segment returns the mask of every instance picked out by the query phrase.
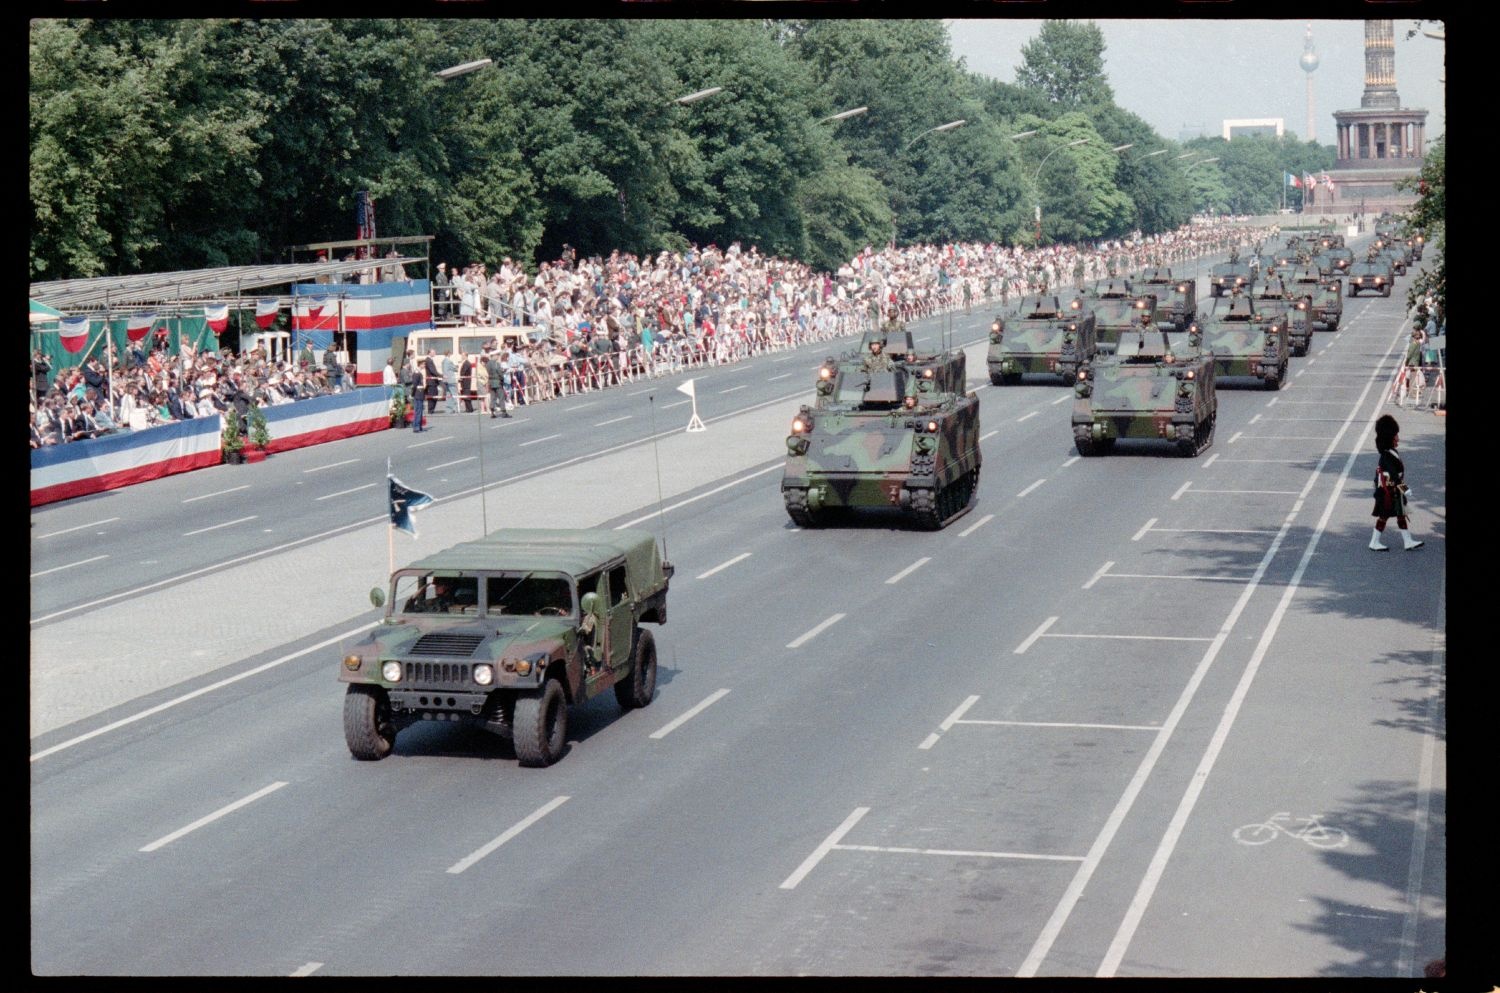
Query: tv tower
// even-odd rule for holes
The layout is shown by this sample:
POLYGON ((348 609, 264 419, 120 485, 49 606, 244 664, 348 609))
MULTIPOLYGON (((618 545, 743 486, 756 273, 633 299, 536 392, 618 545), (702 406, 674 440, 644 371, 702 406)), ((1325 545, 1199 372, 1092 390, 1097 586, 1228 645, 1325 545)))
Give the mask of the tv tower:
POLYGON ((1304 50, 1299 60, 1307 79, 1307 93, 1306 97, 1307 113, 1307 126, 1306 141, 1316 141, 1316 133, 1313 88, 1313 73, 1318 67, 1320 61, 1313 42, 1310 21, 1307 26, 1304 42, 1304 50))

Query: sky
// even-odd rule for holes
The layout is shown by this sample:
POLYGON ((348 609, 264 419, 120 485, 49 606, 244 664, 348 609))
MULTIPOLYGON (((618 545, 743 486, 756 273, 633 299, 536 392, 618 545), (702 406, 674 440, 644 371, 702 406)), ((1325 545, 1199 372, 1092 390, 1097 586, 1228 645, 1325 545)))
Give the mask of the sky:
MULTIPOLYGON (((1308 24, 1320 62, 1313 75, 1315 137, 1321 145, 1335 145, 1334 111, 1359 109, 1364 89, 1364 29, 1362 20, 1293 20, 1093 19, 1103 32, 1105 72, 1119 106, 1140 116, 1164 138, 1179 141, 1183 130, 1218 135, 1224 119, 1282 117, 1286 131, 1307 138, 1306 76, 1300 64, 1308 24), (1165 57, 1167 43, 1182 57, 1165 57)), ((1394 20, 1396 90, 1403 108, 1427 109, 1426 136, 1433 139, 1444 131, 1445 108, 1443 83, 1445 42, 1419 34, 1408 41, 1405 36, 1414 21, 1394 20)), ((1038 35, 1042 20, 952 19, 948 22, 952 53, 972 71, 1014 84, 1023 46, 1038 35)), ((1442 25, 1429 23, 1424 27, 1441 32, 1442 25)))

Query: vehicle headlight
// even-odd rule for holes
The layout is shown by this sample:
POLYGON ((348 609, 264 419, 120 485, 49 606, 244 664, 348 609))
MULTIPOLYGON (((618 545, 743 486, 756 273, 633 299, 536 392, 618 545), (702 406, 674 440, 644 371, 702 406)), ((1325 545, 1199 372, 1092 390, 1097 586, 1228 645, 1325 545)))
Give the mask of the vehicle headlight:
POLYGON ((351 671, 358 671, 362 664, 362 658, 357 654, 350 654, 344 658, 343 663, 346 668, 351 671))
POLYGON ((481 686, 488 686, 493 682, 494 674, 492 666, 488 664, 479 664, 474 667, 473 674, 474 681, 481 686))
POLYGON ((382 677, 385 681, 393 683, 398 682, 402 679, 403 671, 402 663, 393 660, 384 662, 381 669, 382 677))
POLYGON ((821 366, 819 372, 820 379, 826 380, 831 379, 833 375, 833 370, 826 366, 821 366))

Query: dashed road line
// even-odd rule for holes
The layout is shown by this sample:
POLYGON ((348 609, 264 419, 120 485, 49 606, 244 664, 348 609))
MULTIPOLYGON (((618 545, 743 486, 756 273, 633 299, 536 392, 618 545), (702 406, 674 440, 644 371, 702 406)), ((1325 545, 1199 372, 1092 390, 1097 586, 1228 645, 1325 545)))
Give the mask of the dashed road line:
POLYGON ((1087 590, 1094 586, 1098 580, 1108 573, 1108 571, 1113 565, 1114 561, 1106 561, 1100 568, 1081 588, 1087 590))
POLYGON ((727 561, 700 574, 695 578, 700 580, 705 579, 747 558, 751 557, 752 553, 746 552, 732 558, 727 561))
POLYGON ((888 585, 894 585, 913 572, 931 560, 930 557, 922 557, 915 562, 889 578, 884 582, 888 585))
POLYGON ((562 437, 562 434, 554 434, 521 443, 517 447, 526 447, 562 437))
POLYGON ((474 461, 479 456, 471 456, 459 459, 429 467, 425 470, 431 472, 457 465, 470 461, 474 461))
POLYGON ((35 540, 48 538, 76 531, 100 526, 121 520, 120 516, 86 524, 67 528, 57 531, 35 536, 35 540))
POLYGON ((789 649, 795 649, 800 647, 846 616, 844 613, 836 613, 821 622, 813 628, 785 646, 789 649))
POLYGON ((994 518, 994 514, 987 514, 981 518, 965 530, 959 533, 959 537, 966 537, 990 521, 994 518))
POLYGON ((1183 494, 1191 487, 1191 480, 1183 483, 1181 487, 1169 498, 1173 501, 1178 501, 1183 494))
POLYGON ((314 503, 371 488, 380 485, 379 483, 369 483, 360 486, 328 494, 314 498, 314 503))
POLYGON ((804 861, 789 877, 780 884, 780 889, 794 889, 802 880, 837 844, 841 838, 851 830, 863 816, 869 812, 870 807, 857 807, 804 861))
POLYGON ((726 688, 721 688, 690 709, 648 736, 652 739, 660 740, 714 703, 728 694, 730 690, 726 688))
POLYGON ((74 567, 102 560, 110 557, 106 554, 104 554, 64 565, 31 573, 29 578, 35 578, 74 567))
POLYGON ((185 503, 194 502, 244 490, 250 488, 248 483, 240 486, 234 487, 224 490, 185 499, 180 502, 185 503))
POLYGON ((302 470, 303 474, 309 474, 323 471, 329 469, 347 465, 359 462, 361 458, 353 458, 345 460, 302 470))
POLYGON ((1058 616, 1053 616, 1048 618, 1029 636, 1013 651, 1013 654, 1024 654, 1038 639, 1044 635, 1047 631, 1059 618, 1058 616))
POLYGON ((168 844, 257 800, 289 784, 278 780, 247 796, 225 806, 201 818, 142 847, 138 850, 143 853, 153 852, 168 844))
POLYGON ((1134 534, 1131 540, 1137 543, 1154 526, 1159 518, 1151 518, 1145 523, 1139 531, 1134 534))
POLYGON ((258 515, 251 515, 246 517, 203 528, 181 534, 184 537, 193 536, 237 524, 246 522, 257 519, 258 515))
POLYGON ((448 874, 459 874, 499 848, 568 800, 569 796, 563 795, 555 798, 542 806, 493 840, 447 869, 448 874))
POLYGON ((1023 490, 1016 494, 1016 499, 1024 497, 1042 485, 1046 481, 1045 478, 1039 479, 1023 490))
POLYGON ((592 427, 600 427, 609 425, 627 420, 632 419, 633 415, 625 415, 623 416, 600 422, 595 423, 592 427))
POLYGON ((1037 411, 1033 411, 1028 413, 1017 419, 1017 423, 1019 423, 1029 419, 1035 416, 1040 412, 1037 411))

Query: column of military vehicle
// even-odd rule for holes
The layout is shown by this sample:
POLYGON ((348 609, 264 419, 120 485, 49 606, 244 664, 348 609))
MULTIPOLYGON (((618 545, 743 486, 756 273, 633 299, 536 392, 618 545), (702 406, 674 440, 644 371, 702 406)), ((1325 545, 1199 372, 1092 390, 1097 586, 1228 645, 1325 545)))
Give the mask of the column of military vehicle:
POLYGON ((1178 333, 1153 326, 1147 317, 1135 330, 1123 333, 1115 352, 1080 370, 1071 418, 1076 449, 1082 457, 1108 453, 1119 438, 1156 439, 1172 443, 1181 456, 1196 456, 1212 443, 1217 410, 1214 362, 1204 348, 1195 324, 1178 333))
POLYGON ((1154 313, 1157 307, 1157 297, 1150 292, 1138 293, 1129 279, 1121 276, 1096 281, 1093 288, 1084 296, 1084 307, 1093 314, 1097 349, 1100 353, 1111 354, 1115 351, 1122 334, 1139 325, 1142 315, 1154 313))
POLYGON ((1280 389, 1285 381, 1290 357, 1290 336, 1285 320, 1277 320, 1258 309, 1256 299, 1235 295, 1214 300, 1209 311, 1199 316, 1204 346, 1211 352, 1217 375, 1252 378, 1268 389, 1280 389))
POLYGON ((990 329, 987 363, 991 383, 995 385, 1013 385, 1021 382, 1025 373, 1059 376, 1065 385, 1073 385, 1078 367, 1091 360, 1097 350, 1095 315, 1084 308, 1082 298, 1075 297, 1065 303, 1058 295, 1043 293, 1022 297, 1017 313, 1008 320, 1002 315, 996 317, 990 329))
POLYGON ((1168 267, 1152 267, 1143 270, 1141 274, 1135 281, 1135 285, 1144 292, 1155 293, 1158 304, 1152 320, 1159 326, 1168 331, 1185 331, 1197 314, 1196 282, 1193 278, 1176 278, 1168 267))
POLYGON ((1251 297, 1254 309, 1264 320, 1285 325, 1291 356, 1305 356, 1310 348, 1312 331, 1309 312, 1310 296, 1304 296, 1281 276, 1272 276, 1263 283, 1251 297))

